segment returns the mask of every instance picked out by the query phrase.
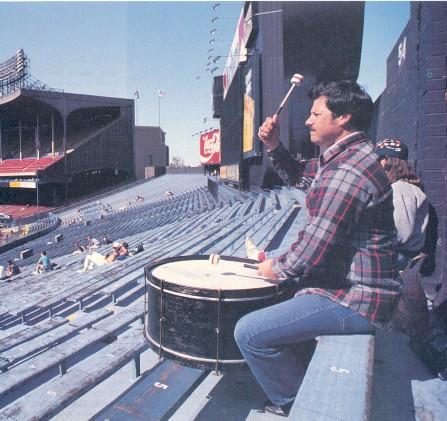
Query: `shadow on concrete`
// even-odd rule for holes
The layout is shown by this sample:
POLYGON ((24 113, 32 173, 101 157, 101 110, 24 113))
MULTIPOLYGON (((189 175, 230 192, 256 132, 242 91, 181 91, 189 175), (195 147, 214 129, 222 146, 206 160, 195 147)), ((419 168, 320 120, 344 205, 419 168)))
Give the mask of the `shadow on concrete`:
POLYGON ((371 421, 410 421, 420 419, 415 417, 415 409, 418 396, 413 394, 412 382, 416 380, 422 382, 430 380, 434 377, 427 368, 412 351, 409 346, 409 338, 401 333, 378 330, 376 336, 375 356, 373 376, 373 391, 371 415, 371 421))

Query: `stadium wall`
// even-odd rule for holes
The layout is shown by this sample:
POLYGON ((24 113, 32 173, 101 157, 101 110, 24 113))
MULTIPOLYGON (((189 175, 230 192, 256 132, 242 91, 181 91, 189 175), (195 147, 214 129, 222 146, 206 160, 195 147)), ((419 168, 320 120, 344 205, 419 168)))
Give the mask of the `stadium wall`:
POLYGON ((446 166, 447 152, 447 80, 445 76, 447 68, 447 2, 413 2, 411 6, 410 19, 389 56, 387 62, 387 81, 385 89, 375 104, 374 123, 371 132, 371 138, 378 140, 388 137, 399 138, 409 146, 409 159, 422 179, 425 189, 430 201, 435 208, 438 220, 438 228, 437 267, 431 279, 447 283, 447 211, 447 170, 446 166))

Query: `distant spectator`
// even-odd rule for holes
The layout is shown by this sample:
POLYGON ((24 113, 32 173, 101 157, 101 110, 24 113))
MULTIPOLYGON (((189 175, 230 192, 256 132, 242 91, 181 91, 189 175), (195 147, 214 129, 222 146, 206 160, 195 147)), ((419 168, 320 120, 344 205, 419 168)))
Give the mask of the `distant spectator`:
POLYGON ((107 235, 105 235, 102 239, 101 244, 103 245, 107 245, 112 243, 112 240, 109 239, 107 235))
POLYGON ((12 260, 8 260, 8 265, 6 269, 6 276, 7 278, 11 278, 13 276, 21 273, 21 272, 19 268, 12 260))
POLYGON ((47 256, 46 251, 42 251, 39 259, 36 266, 36 270, 35 274, 51 271, 52 269, 50 258, 47 256))
POLYGON ((173 192, 169 189, 165 192, 165 197, 171 197, 173 196, 173 192))
POLYGON ((79 243, 75 243, 74 246, 74 252, 73 250, 72 255, 81 254, 86 250, 84 246, 80 245, 79 243))
POLYGON ((86 237, 87 245, 87 249, 89 250, 96 249, 100 246, 100 242, 95 238, 94 238, 89 235, 89 236, 86 237))
POLYGON ((91 255, 87 255, 85 259, 83 268, 80 272, 85 272, 93 269, 95 265, 98 266, 102 266, 113 263, 120 255, 121 244, 116 242, 112 244, 112 252, 104 256, 97 252, 93 252, 91 255))
POLYGON ((129 252, 128 247, 129 247, 127 242, 122 242, 121 245, 119 253, 118 260, 122 260, 128 256, 129 254, 129 252))

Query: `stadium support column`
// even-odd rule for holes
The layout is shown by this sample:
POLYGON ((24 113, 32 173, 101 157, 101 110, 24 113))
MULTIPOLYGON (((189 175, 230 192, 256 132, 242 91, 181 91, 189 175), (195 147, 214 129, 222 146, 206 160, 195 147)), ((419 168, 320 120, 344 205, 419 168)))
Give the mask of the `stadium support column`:
POLYGON ((36 199, 37 213, 37 217, 38 221, 40 219, 39 204, 39 174, 37 170, 36 173, 36 199))
POLYGON ((65 108, 65 97, 64 95, 63 104, 63 137, 64 169, 64 202, 67 203, 68 195, 68 186, 67 153, 67 144, 66 146, 67 138, 67 118, 65 108))
POLYGON ((3 160, 2 145, 2 123, 0 120, 0 164, 3 160))
POLYGON ((35 139, 36 152, 38 161, 40 158, 40 146, 39 127, 39 116, 37 116, 36 119, 35 139))
POLYGON ((20 119, 19 122, 19 158, 21 161, 23 157, 22 152, 22 123, 20 119))
POLYGON ((55 135, 54 118, 54 113, 52 113, 51 116, 51 136, 52 134, 51 141, 51 146, 53 160, 55 157, 55 135))

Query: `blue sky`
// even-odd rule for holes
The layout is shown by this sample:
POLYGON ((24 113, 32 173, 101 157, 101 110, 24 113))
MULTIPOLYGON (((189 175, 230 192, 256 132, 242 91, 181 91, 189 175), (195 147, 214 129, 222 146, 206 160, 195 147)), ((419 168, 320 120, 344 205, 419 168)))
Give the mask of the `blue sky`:
MULTIPOLYGON (((190 166, 198 163, 198 137, 192 134, 216 124, 212 121, 203 122, 204 117, 211 117, 211 75, 205 71, 208 53, 211 28, 216 28, 213 55, 227 54, 243 2, 222 2, 215 12, 211 2, 22 2, 0 2, 1 27, 0 62, 12 56, 18 48, 23 48, 30 59, 32 75, 53 87, 70 92, 131 98, 137 89, 140 95, 137 105, 138 125, 158 125, 158 88, 167 94, 161 100, 161 126, 167 132, 166 139, 171 151, 171 156, 182 156, 190 166), (220 17, 213 26, 210 20, 215 16, 220 17)), ((386 59, 409 18, 409 2, 367 2, 365 12, 364 40, 359 82, 366 86, 373 98, 377 97, 385 86, 386 59)), ((216 74, 223 72, 220 67, 216 74)))

